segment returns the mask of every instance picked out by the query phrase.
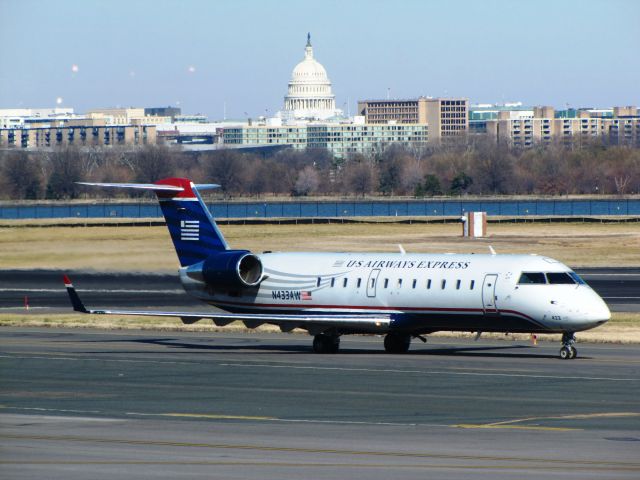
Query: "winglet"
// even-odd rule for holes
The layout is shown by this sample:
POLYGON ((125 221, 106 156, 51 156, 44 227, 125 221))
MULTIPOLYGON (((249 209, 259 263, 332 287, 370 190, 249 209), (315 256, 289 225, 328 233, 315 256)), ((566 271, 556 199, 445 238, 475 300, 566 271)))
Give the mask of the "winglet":
POLYGON ((68 294, 74 310, 80 312, 85 313, 89 313, 80 299, 69 277, 65 274, 63 276, 63 280, 68 294))

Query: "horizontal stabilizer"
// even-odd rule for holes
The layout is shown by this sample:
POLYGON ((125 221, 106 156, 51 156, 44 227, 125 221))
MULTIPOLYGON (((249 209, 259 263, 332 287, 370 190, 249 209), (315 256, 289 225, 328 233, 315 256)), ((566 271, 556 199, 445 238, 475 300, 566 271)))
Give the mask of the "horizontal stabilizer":
MULTIPOLYGON (((108 183, 86 182, 75 182, 80 185, 104 187, 117 188, 126 188, 148 190, 159 192, 181 192, 185 190, 184 187, 174 185, 160 184, 129 183, 108 183)), ((219 188, 220 184, 195 184, 194 186, 197 190, 201 190, 219 188)))

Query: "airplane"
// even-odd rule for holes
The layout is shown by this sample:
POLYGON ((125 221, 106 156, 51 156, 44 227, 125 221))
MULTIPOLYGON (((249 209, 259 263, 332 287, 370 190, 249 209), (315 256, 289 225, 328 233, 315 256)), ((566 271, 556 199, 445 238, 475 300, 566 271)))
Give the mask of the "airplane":
POLYGON ((577 358, 575 333, 602 325, 610 319, 610 311, 601 297, 567 266, 551 258, 530 254, 444 254, 406 253, 401 246, 398 253, 253 252, 231 249, 198 192, 218 185, 197 185, 187 178, 167 178, 152 184, 81 183, 92 186, 141 189, 154 192, 158 199, 180 263, 180 280, 187 293, 221 310, 218 311, 186 312, 123 310, 92 310, 85 307, 67 275, 64 280, 74 310, 81 313, 179 317, 185 325, 209 318, 219 327, 239 320, 252 329, 264 324, 275 324, 285 333, 299 327, 313 336, 313 351, 317 353, 338 353, 341 336, 347 334, 367 334, 384 335, 384 350, 389 353, 407 353, 414 337, 426 342, 425 335, 438 331, 476 332, 476 339, 484 332, 544 334, 562 334, 561 360, 577 358))

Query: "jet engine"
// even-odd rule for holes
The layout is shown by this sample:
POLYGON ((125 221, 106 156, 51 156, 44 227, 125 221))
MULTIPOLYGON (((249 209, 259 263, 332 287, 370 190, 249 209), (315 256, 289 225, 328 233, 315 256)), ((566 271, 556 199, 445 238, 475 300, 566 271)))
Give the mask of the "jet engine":
POLYGON ((232 289, 257 287, 263 276, 263 267, 259 258, 250 252, 245 250, 228 250, 223 252, 213 254, 204 261, 189 267, 186 272, 189 277, 206 282, 209 285, 215 288, 227 288, 232 289))

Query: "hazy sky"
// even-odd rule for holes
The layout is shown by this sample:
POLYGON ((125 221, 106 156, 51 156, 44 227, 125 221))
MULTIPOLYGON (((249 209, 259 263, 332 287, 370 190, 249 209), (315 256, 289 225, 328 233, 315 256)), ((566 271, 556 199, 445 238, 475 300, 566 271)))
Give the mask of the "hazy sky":
POLYGON ((303 58, 307 32, 311 32, 315 56, 328 71, 338 107, 354 112, 357 99, 378 98, 410 98, 421 96, 465 96, 473 103, 520 101, 530 105, 587 106, 640 105, 640 0, 386 0, 280 0, 178 1, 156 0, 0 0, 0 108, 56 106, 56 99, 79 112, 95 107, 180 105, 184 113, 205 113, 212 119, 222 119, 225 104, 228 119, 272 114, 281 109, 292 69, 303 58))

